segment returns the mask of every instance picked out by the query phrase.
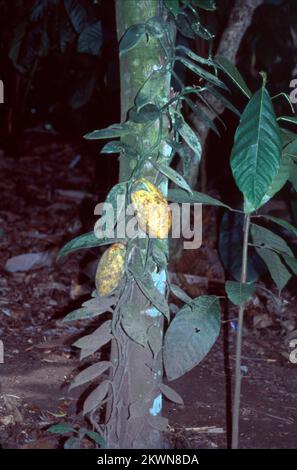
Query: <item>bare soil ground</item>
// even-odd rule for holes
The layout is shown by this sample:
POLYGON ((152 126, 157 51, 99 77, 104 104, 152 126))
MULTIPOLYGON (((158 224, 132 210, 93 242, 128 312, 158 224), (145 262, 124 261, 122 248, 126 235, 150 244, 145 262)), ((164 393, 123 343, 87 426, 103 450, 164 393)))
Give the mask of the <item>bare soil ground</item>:
MULTIPOLYGON (((4 364, 0 364, 0 434, 2 448, 56 448, 61 446, 60 439, 45 432, 50 424, 66 421, 83 424, 79 397, 83 390, 68 393, 68 386, 76 370, 81 367, 76 350, 70 345, 90 323, 63 324, 61 320, 65 314, 77 307, 86 299, 93 288, 91 281, 99 250, 74 254, 61 263, 56 262, 57 250, 68 240, 92 228, 95 221, 92 211, 95 202, 99 202, 93 183, 94 162, 92 157, 84 155, 74 168, 70 168, 76 153, 75 147, 64 142, 43 142, 30 138, 22 158, 17 162, 0 152, 1 181, 0 225, 3 230, 0 239, 0 337, 4 345, 4 364), (36 265, 24 271, 17 271, 12 257, 29 253, 46 253, 36 265)), ((282 293, 282 298, 275 301, 261 289, 248 306, 244 336, 243 359, 243 380, 240 439, 242 448, 297 448, 297 365, 289 362, 289 341, 297 327, 296 310, 296 295, 293 288, 282 293)), ((192 371, 171 384, 184 398, 185 406, 166 403, 166 411, 169 415, 170 427, 167 438, 171 446, 179 448, 226 448, 230 443, 230 411, 233 377, 236 334, 230 320, 236 317, 236 309, 222 301, 224 311, 220 338, 204 361, 192 371)), ((216 251, 215 223, 216 211, 205 209, 203 231, 207 235, 201 250, 186 253, 182 261, 169 269, 191 296, 207 293, 223 294, 224 273, 216 251)))

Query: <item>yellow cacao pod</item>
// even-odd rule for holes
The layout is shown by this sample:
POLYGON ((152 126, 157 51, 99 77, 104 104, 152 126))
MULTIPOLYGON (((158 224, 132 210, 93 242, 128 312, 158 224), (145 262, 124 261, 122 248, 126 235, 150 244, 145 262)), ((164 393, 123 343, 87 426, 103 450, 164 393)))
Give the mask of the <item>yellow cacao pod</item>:
POLYGON ((156 238, 167 238, 171 225, 171 212, 167 201, 159 189, 152 183, 143 178, 140 180, 136 181, 135 185, 141 185, 146 189, 139 189, 132 192, 131 197, 133 207, 136 212, 137 221, 141 229, 146 232, 150 236, 156 238))
POLYGON ((97 291, 100 296, 104 296, 108 295, 117 288, 122 277, 124 272, 125 259, 126 251, 126 247, 121 243, 115 243, 106 250, 102 256, 98 264, 95 280, 96 286, 97 291))

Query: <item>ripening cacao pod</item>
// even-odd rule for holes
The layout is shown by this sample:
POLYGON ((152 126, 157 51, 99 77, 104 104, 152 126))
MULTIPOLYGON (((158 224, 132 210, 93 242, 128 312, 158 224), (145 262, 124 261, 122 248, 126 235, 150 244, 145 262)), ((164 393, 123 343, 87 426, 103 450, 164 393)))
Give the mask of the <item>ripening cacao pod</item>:
POLYGON ((96 286, 97 291, 100 296, 104 296, 108 295, 117 288, 122 277, 124 272, 125 259, 126 251, 126 247, 121 243, 115 243, 108 248, 104 253, 101 258, 98 264, 95 280, 96 286))
POLYGON ((149 236, 162 239, 167 238, 171 225, 171 212, 167 201, 159 189, 152 183, 143 177, 142 179, 135 182, 135 186, 141 186, 146 189, 137 189, 131 193, 131 198, 133 207, 136 212, 136 218, 141 229, 146 232, 149 236))

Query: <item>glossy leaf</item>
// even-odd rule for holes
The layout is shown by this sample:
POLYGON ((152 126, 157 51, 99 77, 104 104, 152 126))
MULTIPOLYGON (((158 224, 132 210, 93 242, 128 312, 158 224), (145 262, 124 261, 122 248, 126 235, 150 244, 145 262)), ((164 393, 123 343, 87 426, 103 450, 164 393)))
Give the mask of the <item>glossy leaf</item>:
MULTIPOLYGON (((288 180, 290 175, 291 167, 292 162, 289 156, 285 153, 283 153, 279 169, 270 186, 267 192, 264 196, 261 202, 260 207, 266 203, 277 193, 281 190, 288 180)), ((248 202, 246 204, 247 212, 253 211, 253 206, 249 209, 248 202)))
POLYGON ((290 273, 285 266, 281 261, 280 256, 275 252, 271 250, 263 248, 257 248, 256 250, 259 255, 263 260, 267 266, 268 269, 273 280, 277 286, 279 291, 283 289, 291 278, 291 274, 290 273))
POLYGON ((234 178, 238 187, 244 195, 245 207, 249 207, 249 212, 258 208, 262 201, 279 169, 281 158, 281 141, 279 129, 270 97, 266 89, 263 87, 252 96, 241 117, 240 122, 235 134, 234 144, 231 155, 231 166, 234 178))

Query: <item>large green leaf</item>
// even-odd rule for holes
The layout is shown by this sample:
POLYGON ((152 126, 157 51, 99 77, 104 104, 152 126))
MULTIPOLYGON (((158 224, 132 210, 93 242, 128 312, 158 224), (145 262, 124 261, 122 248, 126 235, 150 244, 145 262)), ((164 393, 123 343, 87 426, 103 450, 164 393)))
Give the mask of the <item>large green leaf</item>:
POLYGON ((226 58, 220 55, 218 55, 214 58, 217 63, 221 68, 237 86, 247 98, 250 98, 252 94, 245 82, 242 76, 238 70, 234 65, 232 62, 231 62, 226 58))
POLYGON ((225 289, 228 297, 235 305, 241 305, 251 299, 254 294, 255 290, 255 288, 253 284, 244 283, 231 281, 227 281, 225 285, 225 289))
POLYGON ((187 193, 183 190, 177 189, 170 189, 168 192, 168 200, 172 202, 183 203, 191 203, 189 204, 200 203, 206 205, 217 206, 224 207, 232 211, 233 210, 231 207, 216 199, 203 193, 195 191, 192 191, 192 195, 187 193))
MULTIPOLYGON (((283 152, 280 166, 278 171, 271 184, 267 192, 264 196, 261 202, 261 206, 268 202, 275 194, 281 190, 288 180, 290 174, 292 162, 290 157, 285 153, 283 152)), ((246 206, 247 212, 253 211, 253 207, 249 207, 249 203, 250 202, 246 201, 246 206)))
POLYGON ((288 222, 282 219, 280 219, 276 217, 268 215, 261 215, 261 217, 263 217, 267 219, 268 220, 272 221, 277 224, 286 229, 290 232, 297 236, 297 228, 288 222))
POLYGON ((262 201, 279 169, 281 158, 281 138, 272 103, 268 93, 264 86, 254 94, 245 109, 241 117, 240 122, 235 135, 234 143, 231 155, 231 166, 234 178, 238 187, 244 195, 245 207, 248 207, 249 212, 258 208, 262 201))
POLYGON ((70 253, 82 249, 91 248, 100 246, 105 245, 111 244, 117 241, 117 240, 109 238, 104 238, 100 239, 95 235, 94 230, 85 234, 81 235, 65 244, 63 248, 58 252, 58 258, 61 258, 70 253))
POLYGON ((171 322, 167 330, 164 341, 164 363, 167 376, 169 380, 177 379, 201 362, 208 353, 219 335, 221 322, 220 315, 220 308, 218 300, 215 296, 202 296, 197 298, 193 301, 192 306, 185 305, 171 322))
POLYGON ((290 256, 294 256, 292 251, 283 238, 266 228, 255 224, 251 224, 251 232, 253 239, 254 244, 260 247, 269 248, 281 253, 285 253, 290 256))
POLYGON ((282 262, 280 256, 275 252, 271 250, 263 248, 257 248, 256 250, 267 266, 271 276, 277 286, 279 291, 283 289, 291 277, 290 273, 282 262))

